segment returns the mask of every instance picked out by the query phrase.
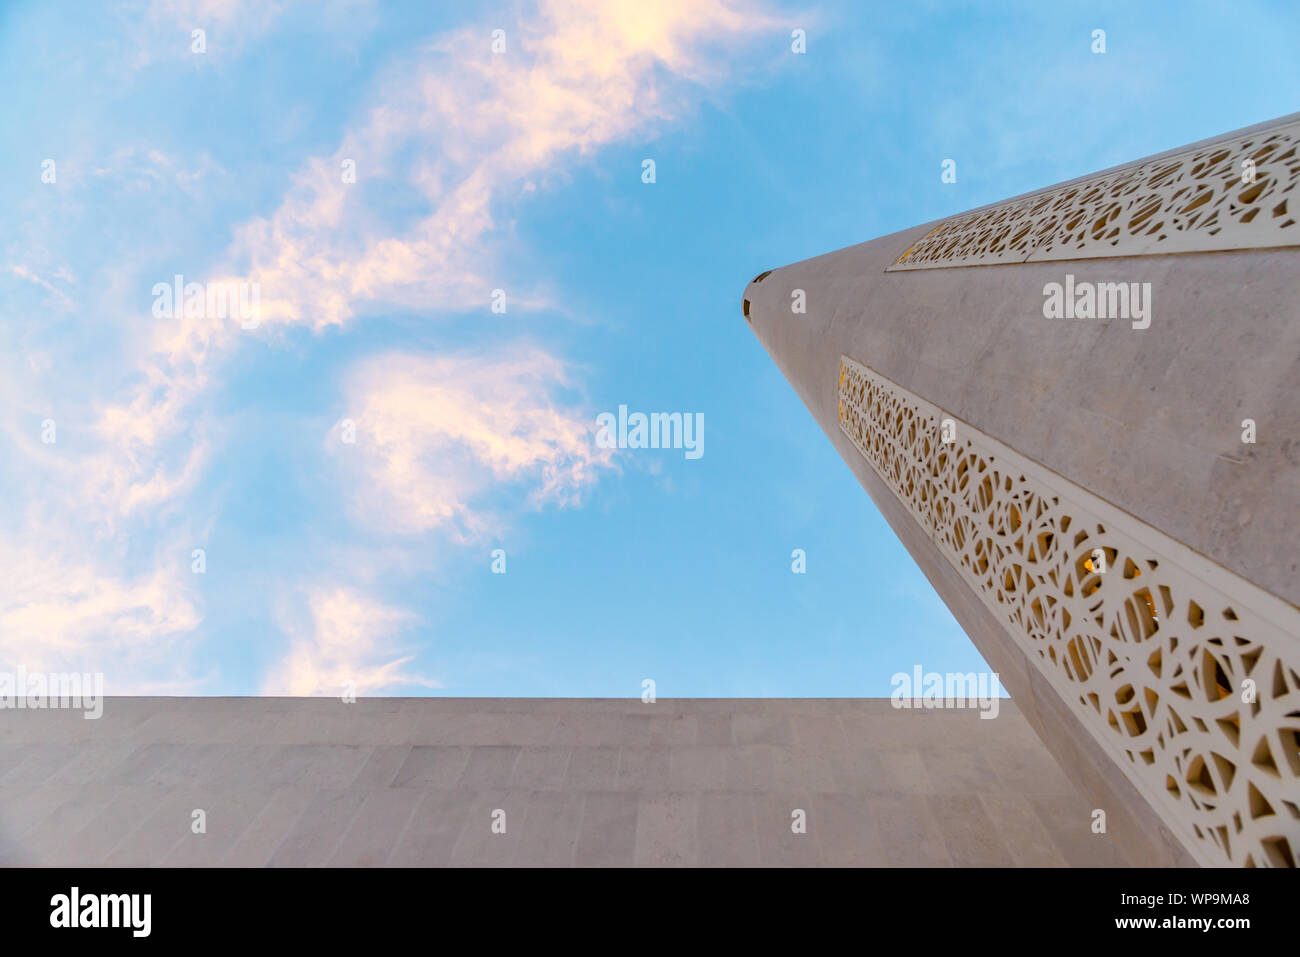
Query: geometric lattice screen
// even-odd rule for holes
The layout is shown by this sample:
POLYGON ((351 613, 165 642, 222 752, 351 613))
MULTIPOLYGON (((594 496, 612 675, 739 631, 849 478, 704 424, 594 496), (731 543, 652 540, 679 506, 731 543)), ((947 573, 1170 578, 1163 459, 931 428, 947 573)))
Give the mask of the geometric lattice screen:
POLYGON ((1203 865, 1295 866, 1300 855, 1300 611, 933 405, 848 357, 842 357, 839 376, 839 426, 964 580, 1192 854, 1203 865), (943 443, 945 418, 956 433, 943 443))
POLYGON ((1025 262, 1300 245, 1300 123, 1293 123, 1161 158, 1143 161, 1111 172, 945 220, 895 260, 886 271, 1025 262))

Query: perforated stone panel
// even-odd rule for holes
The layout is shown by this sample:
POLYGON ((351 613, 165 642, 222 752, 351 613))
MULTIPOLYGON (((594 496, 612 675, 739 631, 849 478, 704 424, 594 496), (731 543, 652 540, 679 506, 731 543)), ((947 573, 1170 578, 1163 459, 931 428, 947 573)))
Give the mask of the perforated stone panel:
POLYGON ((945 220, 891 264, 886 271, 978 265, 1300 245, 1300 150, 1300 123, 1292 123, 1134 165, 945 220), (1253 183, 1245 176, 1248 160, 1254 164, 1253 183))
POLYGON ((839 426, 1012 638, 1198 861, 1206 865, 1295 866, 1300 849, 1300 611, 936 407, 846 356, 839 370, 839 426), (944 421, 950 419, 953 442, 942 442, 944 421))

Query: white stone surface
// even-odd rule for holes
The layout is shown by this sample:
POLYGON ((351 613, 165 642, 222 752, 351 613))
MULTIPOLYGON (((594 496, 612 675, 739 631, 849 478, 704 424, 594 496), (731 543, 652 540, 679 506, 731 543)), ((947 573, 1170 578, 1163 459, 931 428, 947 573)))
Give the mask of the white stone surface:
POLYGON ((1122 864, 1112 837, 1090 833, 1090 807, 1079 797, 1013 704, 1003 699, 997 719, 980 719, 976 710, 897 711, 882 699, 712 699, 706 700, 508 699, 263 699, 109 698, 97 722, 72 712, 0 710, 0 865, 141 866, 919 866, 1086 866, 1122 864), (791 833, 791 811, 807 812, 807 834, 791 833), (191 833, 191 813, 206 810, 207 834, 191 833), (506 833, 492 833, 493 811, 505 811, 506 833))

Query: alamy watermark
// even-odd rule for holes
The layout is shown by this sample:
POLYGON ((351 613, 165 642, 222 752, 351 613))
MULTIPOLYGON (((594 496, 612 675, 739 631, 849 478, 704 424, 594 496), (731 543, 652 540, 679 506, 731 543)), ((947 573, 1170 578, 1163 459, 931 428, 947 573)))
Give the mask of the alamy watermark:
POLYGON ((704 413, 628 413, 626 405, 619 405, 617 414, 602 411, 596 418, 598 429, 596 440, 598 448, 643 449, 685 449, 685 459, 699 459, 703 453, 704 413))
POLYGON ((172 283, 159 282, 153 286, 151 292, 154 297, 152 311, 155 318, 238 318, 243 329, 255 329, 260 321, 260 283, 240 280, 221 282, 185 282, 182 274, 176 274, 172 283))
POLYGON ((891 676, 891 704, 896 709, 930 709, 979 708, 981 719, 997 718, 999 709, 999 679, 996 673, 953 673, 923 672, 922 666, 916 664, 911 674, 899 672, 891 676))
POLYGON ((1152 307, 1152 286, 1151 282, 1137 283, 1095 283, 1086 281, 1076 282, 1073 274, 1066 274, 1064 284, 1049 281, 1043 288, 1044 301, 1042 309, 1043 317, 1051 319, 1114 319, 1131 320, 1133 329, 1142 330, 1150 327, 1152 307))
POLYGON ((14 672, 0 672, 0 709, 80 709, 85 711, 84 718, 89 720, 101 718, 103 711, 103 673, 62 673, 28 672, 22 665, 14 672))
POLYGON ((151 932, 151 893, 98 894, 81 892, 80 887, 72 886, 68 894, 56 894, 51 899, 50 926, 54 928, 116 928, 129 929, 136 938, 148 937, 151 932))

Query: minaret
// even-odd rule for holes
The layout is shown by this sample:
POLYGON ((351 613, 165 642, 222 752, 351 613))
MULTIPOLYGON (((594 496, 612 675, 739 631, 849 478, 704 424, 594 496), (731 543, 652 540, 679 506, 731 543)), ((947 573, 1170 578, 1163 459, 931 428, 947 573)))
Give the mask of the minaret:
POLYGON ((1295 866, 1300 860, 1300 213, 1300 114, 1295 114, 760 274, 744 290, 743 313, 753 331, 1059 762, 1094 804, 1137 865, 1295 866))

